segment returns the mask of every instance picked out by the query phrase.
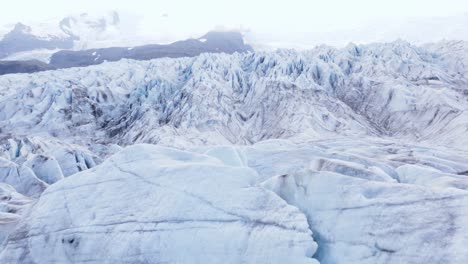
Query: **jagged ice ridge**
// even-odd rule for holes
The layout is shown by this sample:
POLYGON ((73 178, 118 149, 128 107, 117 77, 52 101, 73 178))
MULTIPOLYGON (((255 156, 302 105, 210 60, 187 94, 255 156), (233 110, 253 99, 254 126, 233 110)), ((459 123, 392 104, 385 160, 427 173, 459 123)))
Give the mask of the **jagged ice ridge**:
POLYGON ((468 167, 468 97, 467 80, 468 44, 464 42, 444 42, 418 47, 399 40, 393 43, 359 46, 351 45, 341 50, 324 46, 303 52, 284 50, 263 53, 205 54, 192 58, 160 59, 145 62, 128 60, 88 67, 0 77, 0 181, 7 184, 1 185, 0 236, 3 241, 0 263, 161 263, 165 262, 248 263, 413 263, 467 263, 466 255, 468 167))

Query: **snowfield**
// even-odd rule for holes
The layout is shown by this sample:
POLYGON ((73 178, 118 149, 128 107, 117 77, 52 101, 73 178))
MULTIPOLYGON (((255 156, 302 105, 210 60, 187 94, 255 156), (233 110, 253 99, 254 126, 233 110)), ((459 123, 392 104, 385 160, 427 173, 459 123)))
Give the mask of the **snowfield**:
POLYGON ((127 60, 83 68, 0 76, 0 263, 335 263, 468 263, 468 82, 468 42, 444 42, 417 47, 401 41, 391 43, 360 46, 350 45, 343 49, 321 46, 309 51, 280 50, 273 52, 237 54, 203 54, 195 58, 159 59, 146 62, 127 60))

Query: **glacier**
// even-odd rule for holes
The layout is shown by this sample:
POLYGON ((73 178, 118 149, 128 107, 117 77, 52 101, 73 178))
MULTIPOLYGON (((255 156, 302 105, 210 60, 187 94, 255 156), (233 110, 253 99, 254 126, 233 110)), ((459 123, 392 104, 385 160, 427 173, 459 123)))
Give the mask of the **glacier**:
POLYGON ((351 44, 341 49, 323 46, 307 51, 285 50, 227 54, 202 54, 196 57, 145 61, 124 60, 86 67, 35 73, 0 76, 0 209, 0 263, 362 263, 467 263, 468 259, 464 246, 468 241, 468 135, 468 42, 449 41, 417 46, 401 40, 390 43, 359 45, 351 44))
POLYGON ((247 144, 271 138, 321 137, 325 135, 365 135, 431 142, 435 139, 442 145, 460 147, 466 127, 466 54, 462 48, 449 54, 413 46, 401 41, 388 44, 361 46, 351 45, 341 51, 327 46, 304 52, 284 50, 271 53, 223 54, 203 54, 195 58, 163 59, 142 62, 130 60, 90 67, 60 70, 29 75, 13 75, 0 77, 0 122, 3 134, 28 135, 44 132, 57 138, 74 138, 125 145, 136 143, 153 143, 181 147, 194 144, 217 144, 224 143, 247 144))
POLYGON ((298 209, 289 205, 273 193, 252 184, 255 172, 250 169, 223 165, 221 161, 209 156, 150 145, 136 145, 125 149, 104 162, 101 166, 75 175, 49 187, 42 195, 31 214, 26 217, 32 225, 19 226, 18 230, 25 230, 12 235, 0 257, 3 263, 14 262, 35 263, 238 263, 282 263, 290 261, 297 263, 316 263, 311 257, 315 251, 316 245, 313 240, 305 217, 298 209))

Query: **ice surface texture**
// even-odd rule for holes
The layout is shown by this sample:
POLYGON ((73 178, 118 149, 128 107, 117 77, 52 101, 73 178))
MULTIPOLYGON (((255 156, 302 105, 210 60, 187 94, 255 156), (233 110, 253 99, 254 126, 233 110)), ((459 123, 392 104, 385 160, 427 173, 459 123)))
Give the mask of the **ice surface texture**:
POLYGON ((7 245, 0 257, 1 263, 224 263, 317 263, 311 257, 315 252, 316 247, 305 216, 273 193, 253 184, 256 172, 250 169, 225 165, 219 160, 209 156, 149 145, 138 145, 125 149, 95 168, 72 176, 53 185, 45 191, 31 213, 15 233, 11 235, 7 245))
POLYGON ((318 138, 336 135, 365 135, 398 138, 412 141, 425 141, 434 144, 463 148, 468 145, 466 134, 468 118, 467 114, 466 43, 456 44, 462 47, 446 50, 416 47, 404 42, 363 46, 350 46, 341 50, 322 46, 308 52, 282 51, 267 53, 233 54, 203 54, 195 58, 161 59, 144 62, 127 60, 90 67, 54 71, 28 75, 22 74, 0 77, 0 125, 3 134, 28 135, 45 132, 59 138, 78 138, 84 142, 117 143, 123 145, 138 143, 152 143, 180 147, 204 144, 248 144, 272 138, 318 138))
POLYGON ((463 42, 447 42, 419 47, 399 42, 361 46, 352 45, 340 50, 323 46, 307 52, 286 51, 240 54, 203 54, 195 58, 161 59, 146 62, 126 60, 89 67, 0 77, 0 179, 5 199, 0 216, 1 263, 317 263, 468 263, 467 244, 468 137, 467 44, 463 42), (156 145, 132 145, 137 143, 151 143, 156 145))

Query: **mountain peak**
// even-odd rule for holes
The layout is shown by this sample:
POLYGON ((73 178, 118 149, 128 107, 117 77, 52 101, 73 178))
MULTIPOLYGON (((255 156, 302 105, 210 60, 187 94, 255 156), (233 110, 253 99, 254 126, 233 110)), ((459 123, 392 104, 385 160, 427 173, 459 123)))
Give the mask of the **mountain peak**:
POLYGON ((32 30, 31 27, 24 24, 20 22, 18 23, 16 23, 12 31, 10 32, 23 33, 29 33, 27 34, 31 33, 32 30))
POLYGON ((233 52, 238 51, 239 47, 245 46, 244 51, 254 51, 251 47, 245 44, 243 36, 240 32, 236 31, 210 31, 198 39, 203 42, 210 46, 219 46, 223 48, 227 52, 233 52))

